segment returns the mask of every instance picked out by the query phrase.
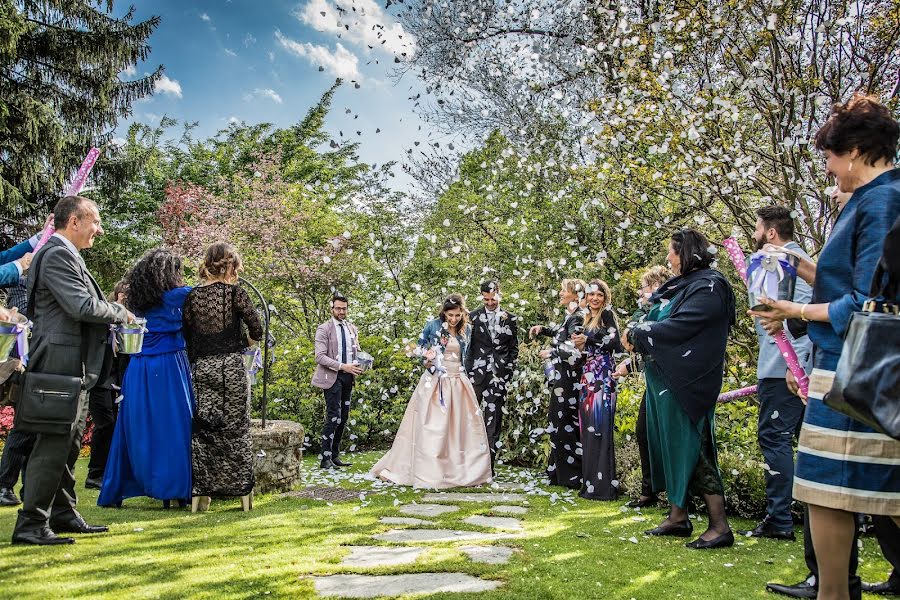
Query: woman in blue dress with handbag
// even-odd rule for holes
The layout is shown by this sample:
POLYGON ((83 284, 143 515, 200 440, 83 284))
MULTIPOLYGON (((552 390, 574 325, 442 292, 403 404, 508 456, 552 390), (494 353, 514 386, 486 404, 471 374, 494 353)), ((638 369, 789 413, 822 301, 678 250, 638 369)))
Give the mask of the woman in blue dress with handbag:
POLYGON ((125 498, 147 496, 162 500, 167 508, 173 498, 184 506, 191 495, 191 432, 194 401, 190 376, 190 369, 182 333, 182 307, 191 288, 183 285, 182 260, 164 248, 147 251, 127 276, 128 288, 126 307, 147 320, 141 352, 132 357, 124 376, 119 414, 98 502, 99 506, 119 506, 125 498))
MULTIPOLYGON (((863 310, 888 231, 900 214, 900 169, 895 168, 900 127, 888 108, 873 98, 858 94, 846 104, 834 106, 831 117, 816 134, 815 145, 825 156, 827 173, 835 178, 840 192, 852 194, 842 208, 816 265, 801 259, 797 274, 813 285, 812 303, 802 304, 786 301, 768 301, 767 311, 751 311, 751 315, 774 321, 798 318, 809 322, 808 334, 814 345, 814 368, 809 384, 808 402, 799 442, 793 496, 809 505, 809 524, 819 568, 818 599, 849 598, 848 573, 855 526, 854 513, 888 516, 900 523, 900 442, 826 405, 823 397, 829 392, 844 348, 843 339, 854 313, 863 310)), ((900 304, 900 297, 883 298, 887 303, 900 304)))

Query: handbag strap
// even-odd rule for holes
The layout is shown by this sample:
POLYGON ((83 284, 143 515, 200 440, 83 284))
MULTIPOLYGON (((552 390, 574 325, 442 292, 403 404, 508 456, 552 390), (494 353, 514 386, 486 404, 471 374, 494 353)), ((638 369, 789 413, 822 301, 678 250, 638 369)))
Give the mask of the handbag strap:
POLYGON ((876 266, 870 286, 870 298, 883 298, 889 301, 900 296, 900 217, 898 217, 886 236, 882 254, 876 266))

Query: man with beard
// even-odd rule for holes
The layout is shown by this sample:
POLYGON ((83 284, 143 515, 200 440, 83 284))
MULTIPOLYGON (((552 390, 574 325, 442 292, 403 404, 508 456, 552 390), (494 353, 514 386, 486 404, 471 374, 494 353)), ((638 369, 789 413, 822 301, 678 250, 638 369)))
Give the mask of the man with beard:
MULTIPOLYGON (((793 441, 798 435, 804 412, 804 402, 789 390, 786 381, 787 365, 772 337, 787 325, 795 349, 802 365, 806 362, 811 350, 811 344, 805 330, 799 323, 774 323, 767 332, 757 319, 756 326, 760 348, 757 368, 759 408, 758 427, 758 441, 767 466, 766 475, 767 516, 748 534, 755 537, 789 540, 795 540, 791 510, 794 464, 793 441)), ((758 251, 769 244, 791 250, 810 260, 802 249, 794 240, 794 223, 789 209, 782 206, 766 206, 757 211, 757 221, 753 237, 758 251)), ((812 296, 812 288, 797 276, 793 302, 810 303, 812 296)))

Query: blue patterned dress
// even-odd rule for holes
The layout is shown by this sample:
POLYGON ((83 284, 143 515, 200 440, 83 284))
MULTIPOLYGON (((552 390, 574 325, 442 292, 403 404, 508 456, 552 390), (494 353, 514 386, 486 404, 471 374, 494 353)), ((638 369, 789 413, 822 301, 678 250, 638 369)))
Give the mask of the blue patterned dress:
POLYGON ((869 293, 871 281, 890 227, 900 214, 900 169, 893 169, 856 190, 839 216, 818 260, 812 303, 829 303, 829 322, 810 322, 808 332, 814 346, 814 370, 811 379, 809 399, 799 442, 793 494, 796 499, 820 506, 860 513, 900 516, 900 442, 877 432, 850 417, 831 409, 824 404, 822 397, 828 391, 843 348, 843 338, 853 312, 860 310, 869 293))

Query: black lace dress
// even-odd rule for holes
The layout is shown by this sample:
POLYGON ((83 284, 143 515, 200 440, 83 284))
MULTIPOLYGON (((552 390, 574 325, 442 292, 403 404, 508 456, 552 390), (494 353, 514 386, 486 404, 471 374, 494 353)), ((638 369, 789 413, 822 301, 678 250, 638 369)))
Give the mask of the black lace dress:
POLYGON ((249 494, 254 485, 252 444, 249 432, 250 420, 249 383, 241 352, 249 346, 248 337, 258 341, 264 335, 261 321, 246 291, 237 286, 219 283, 196 287, 188 296, 183 309, 184 334, 191 367, 196 406, 192 444, 193 496, 240 496, 249 494))

